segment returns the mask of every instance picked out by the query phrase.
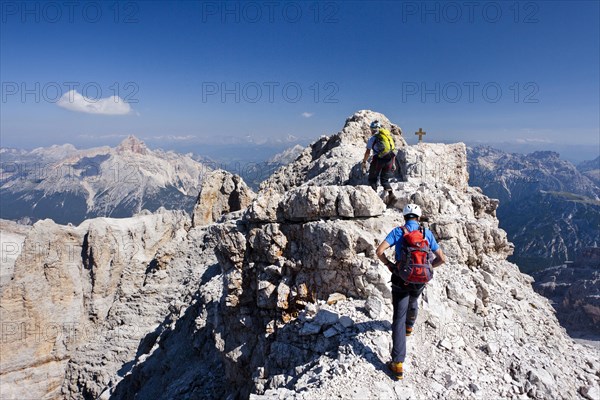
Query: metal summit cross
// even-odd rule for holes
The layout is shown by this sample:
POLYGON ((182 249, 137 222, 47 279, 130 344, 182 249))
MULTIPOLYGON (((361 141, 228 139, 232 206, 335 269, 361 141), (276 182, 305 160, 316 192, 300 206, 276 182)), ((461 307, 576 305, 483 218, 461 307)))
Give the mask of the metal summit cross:
POLYGON ((416 133, 414 134, 419 136, 419 142, 420 142, 424 141, 422 140, 422 136, 426 135, 426 132, 421 130, 423 129, 421 128, 420 127, 418 132, 414 132, 416 133))

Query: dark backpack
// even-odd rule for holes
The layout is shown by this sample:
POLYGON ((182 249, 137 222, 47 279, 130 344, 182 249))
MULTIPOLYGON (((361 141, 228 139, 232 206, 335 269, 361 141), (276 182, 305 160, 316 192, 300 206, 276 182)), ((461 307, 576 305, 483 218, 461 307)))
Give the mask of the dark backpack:
POLYGON ((395 265, 392 272, 407 283, 425 284, 433 278, 433 268, 431 264, 432 254, 428 241, 425 237, 425 230, 421 225, 419 229, 409 232, 406 226, 402 226, 403 236, 403 241, 400 259, 395 265))
POLYGON ((394 140, 389 130, 384 129, 380 128, 375 136, 375 141, 373 147, 374 152, 377 157, 382 158, 392 155, 395 149, 395 145, 394 140))

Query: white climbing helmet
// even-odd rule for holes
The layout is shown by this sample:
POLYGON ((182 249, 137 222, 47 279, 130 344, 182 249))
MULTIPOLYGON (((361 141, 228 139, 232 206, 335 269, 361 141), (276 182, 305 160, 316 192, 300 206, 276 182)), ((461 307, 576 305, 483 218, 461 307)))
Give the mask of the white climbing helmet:
POLYGON ((403 210, 403 216, 412 215, 410 214, 418 216, 416 217, 421 217, 422 213, 422 212, 421 208, 417 205, 412 203, 406 205, 403 210))

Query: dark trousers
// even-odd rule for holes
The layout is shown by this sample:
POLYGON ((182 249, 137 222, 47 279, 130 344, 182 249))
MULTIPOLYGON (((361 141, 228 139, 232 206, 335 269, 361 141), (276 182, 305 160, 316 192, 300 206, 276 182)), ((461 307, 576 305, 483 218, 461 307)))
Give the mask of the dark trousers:
POLYGON ((391 185, 389 184, 389 180, 393 174, 393 168, 395 160, 395 156, 391 156, 386 158, 378 158, 377 156, 373 156, 370 166, 368 178, 368 183, 376 192, 377 188, 377 181, 379 176, 381 184, 385 190, 391 190, 391 185))
POLYGON ((392 295, 393 307, 392 340, 393 340, 392 357, 392 362, 404 362, 406 355, 406 327, 411 327, 415 324, 418 313, 418 299, 424 289, 425 284, 409 284, 405 286, 403 282, 398 285, 393 285, 392 295))

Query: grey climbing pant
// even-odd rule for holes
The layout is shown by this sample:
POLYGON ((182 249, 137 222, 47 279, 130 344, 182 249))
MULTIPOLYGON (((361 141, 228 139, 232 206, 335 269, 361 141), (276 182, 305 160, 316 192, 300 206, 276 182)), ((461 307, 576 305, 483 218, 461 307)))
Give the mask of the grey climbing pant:
POLYGON ((392 286, 393 317, 392 330, 392 339, 393 343, 392 354, 392 362, 404 362, 406 355, 406 327, 414 327, 418 313, 418 299, 425 287, 425 284, 410 284, 406 285, 402 284, 392 286))

